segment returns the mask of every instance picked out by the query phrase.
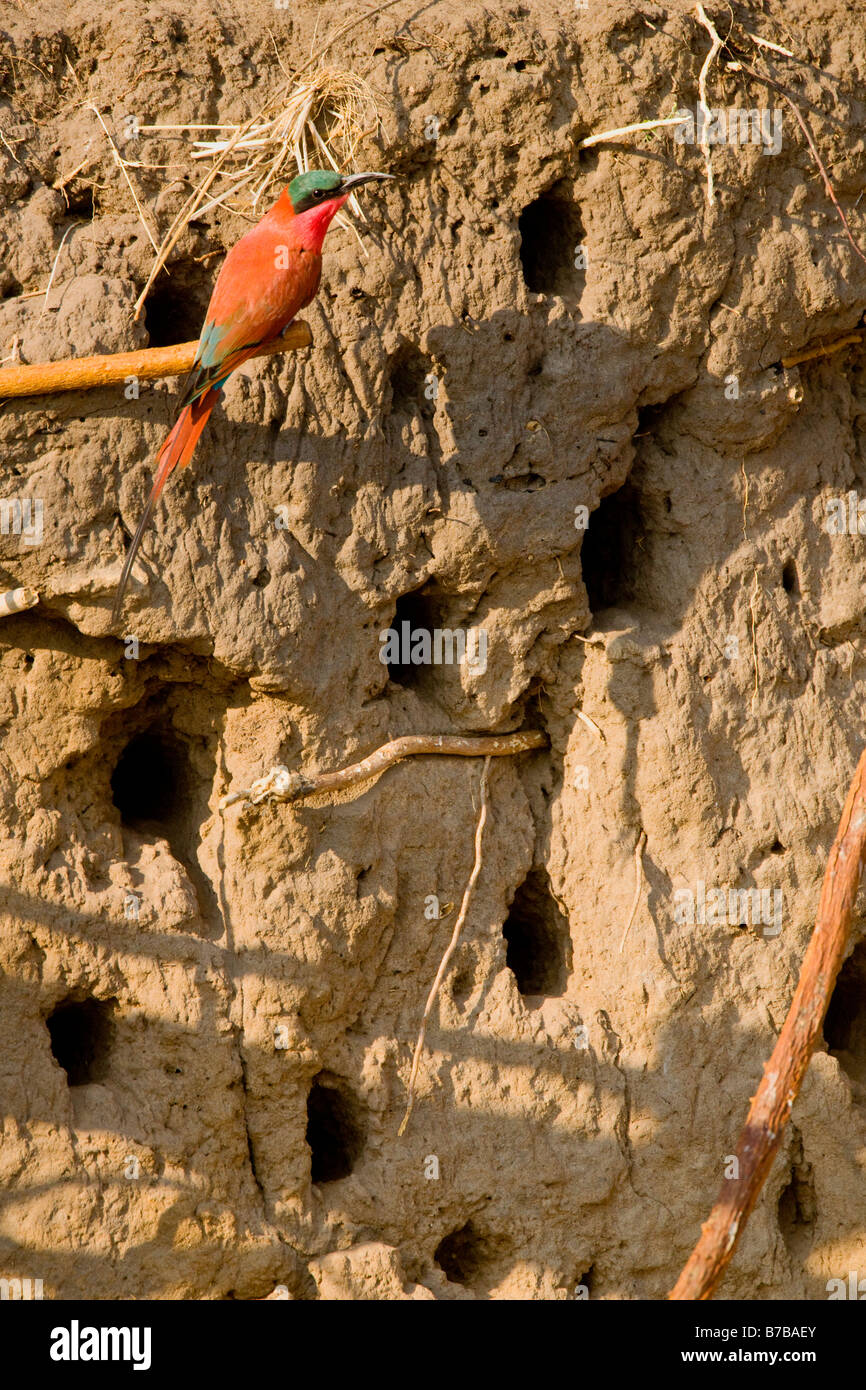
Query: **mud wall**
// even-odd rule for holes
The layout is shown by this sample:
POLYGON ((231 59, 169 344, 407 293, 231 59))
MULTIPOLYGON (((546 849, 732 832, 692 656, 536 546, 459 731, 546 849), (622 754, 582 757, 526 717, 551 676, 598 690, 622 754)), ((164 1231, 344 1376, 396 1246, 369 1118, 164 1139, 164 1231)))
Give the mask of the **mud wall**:
MULTIPOLYGON (((40 607, 0 622, 2 961, 0 1274, 41 1279, 52 1298, 267 1298, 662 1298, 698 1235, 791 997, 844 792, 864 737, 864 542, 856 508, 865 487, 866 350, 861 343, 787 369, 781 359, 852 332, 866 308, 866 268, 847 239, 791 111, 775 89, 722 62, 709 78, 714 107, 780 109, 782 143, 717 146, 712 207, 701 149, 662 128, 579 151, 588 134, 693 108, 709 39, 685 4, 483 5, 445 2, 383 11, 336 44, 328 59, 369 81, 382 118, 357 159, 399 180, 364 202, 368 224, 330 233, 309 350, 246 366, 230 381, 190 470, 172 481, 149 535, 121 634, 108 623, 115 581, 174 407, 175 380, 9 402, 0 409, 2 498, 41 504, 0 534, 0 587, 35 586, 40 607), (411 1126, 397 1138, 419 1020, 473 862, 481 770, 477 760, 413 759, 344 797, 218 812, 219 797, 281 763, 312 772, 346 764, 401 733, 504 731, 543 729, 550 751, 492 762, 482 870, 462 941, 430 1024, 411 1126), (380 633, 408 621, 412 628, 483 629, 485 662, 383 665, 380 633), (640 833, 646 885, 624 944, 640 833)), ((0 356, 33 362, 196 337, 220 256, 249 224, 218 206, 185 231, 138 321, 132 311, 154 253, 91 102, 109 126, 243 122, 272 90, 348 10, 329 4, 18 4, 0 13, 0 356)), ((866 1268, 866 961, 861 923, 782 1150, 722 1289, 729 1298, 825 1298, 828 1279, 866 1268)), ((735 6, 744 61, 780 81, 807 114, 855 236, 863 227, 866 33, 847 5, 735 6), (757 31, 802 61, 748 46, 757 31)), ((122 147, 149 228, 162 237, 200 172, 188 133, 152 132, 122 147)))

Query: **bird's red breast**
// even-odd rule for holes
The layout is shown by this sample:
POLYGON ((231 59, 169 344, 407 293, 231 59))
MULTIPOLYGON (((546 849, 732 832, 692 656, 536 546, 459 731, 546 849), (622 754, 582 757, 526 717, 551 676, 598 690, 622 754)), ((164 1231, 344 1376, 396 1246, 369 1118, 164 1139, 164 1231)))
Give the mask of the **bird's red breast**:
POLYGON ((285 199, 289 208, 296 234, 301 239, 305 249, 320 255, 325 236, 333 218, 347 200, 348 194, 326 200, 321 205, 313 207, 298 215, 294 214, 287 191, 284 192, 276 207, 285 199))

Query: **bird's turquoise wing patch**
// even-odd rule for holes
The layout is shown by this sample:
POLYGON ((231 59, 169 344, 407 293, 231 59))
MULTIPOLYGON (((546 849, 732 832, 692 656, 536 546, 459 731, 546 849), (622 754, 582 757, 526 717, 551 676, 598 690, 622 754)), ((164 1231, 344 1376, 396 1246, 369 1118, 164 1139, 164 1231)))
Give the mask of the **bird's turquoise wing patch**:
POLYGON ((228 330, 228 325, 221 325, 214 322, 206 322, 202 331, 196 356, 196 364, 209 368, 219 365, 224 354, 220 352, 220 345, 228 330))

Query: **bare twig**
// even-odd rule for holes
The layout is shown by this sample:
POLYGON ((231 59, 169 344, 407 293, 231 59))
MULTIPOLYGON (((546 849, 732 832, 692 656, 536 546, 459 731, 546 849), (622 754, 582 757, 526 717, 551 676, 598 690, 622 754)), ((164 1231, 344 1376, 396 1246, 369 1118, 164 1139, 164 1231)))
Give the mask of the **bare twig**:
POLYGON ((471 900, 482 866, 482 838, 488 810, 488 779, 490 760, 489 754, 485 759, 481 775, 480 787, 481 805, 475 836, 475 855, 473 867, 463 895, 461 905, 448 946, 443 956, 427 999, 414 1052, 408 1087, 408 1095, 406 1109, 398 1131, 399 1137, 405 1133, 414 1105, 416 1079, 425 1040, 427 1023, 465 922, 471 900))
POLYGON ((772 1165, 818 1038, 845 952, 860 881, 866 861, 866 751, 858 763, 827 864, 815 927, 802 964, 799 982, 782 1029, 750 1107, 736 1151, 736 1177, 725 1180, 701 1235, 670 1296, 671 1300, 706 1300, 712 1297, 731 1258, 772 1165))
POLYGON ((577 148, 581 149, 591 147, 601 142, 617 140, 621 137, 634 133, 674 125, 683 125, 685 117, 680 116, 674 116, 630 124, 623 127, 607 130, 590 136, 579 142, 577 148))
POLYGON ((741 472, 743 480, 742 523, 742 531, 744 540, 748 543, 747 526, 747 519, 749 499, 750 485, 745 466, 745 461, 741 461, 741 472))
POLYGON ((605 736, 599 725, 589 716, 579 708, 575 708, 573 712, 599 740, 604 743, 606 742, 605 736))
POLYGON ((703 63, 699 77, 699 106, 702 116, 701 131, 699 143, 704 157, 707 174, 707 202, 712 206, 715 201, 714 181, 711 152, 707 135, 707 128, 712 116, 707 101, 707 78, 709 70, 718 53, 725 46, 700 1, 696 6, 696 12, 699 22, 707 29, 712 41, 712 46, 703 63))
POLYGON ((758 595, 761 587, 756 569, 753 578, 753 587, 749 602, 751 640, 754 676, 754 690, 752 698, 752 709, 755 709, 760 699, 760 668, 757 641, 757 617, 756 612, 758 595))
POLYGON ((44 316, 48 308, 48 299, 54 280, 63 247, 67 239, 74 230, 81 224, 75 221, 66 231, 62 238, 53 262, 52 267, 47 285, 44 291, 45 301, 40 315, 40 319, 44 316))
MULTIPOLYGON (((62 391, 90 389, 127 381, 130 377, 146 380, 185 374, 192 366, 198 345, 195 341, 161 348, 140 349, 132 352, 100 355, 48 363, 21 365, 0 370, 0 398, 17 397, 62 391)), ((253 357, 264 357, 309 346, 313 340, 308 326, 303 320, 295 320, 279 338, 261 347, 253 357)))
POLYGON ((643 882, 643 854, 647 840, 646 832, 642 830, 634 852, 635 874, 635 890, 629 916, 619 947, 619 952, 622 953, 627 938, 637 911, 643 882))
POLYGON ((314 794, 339 791, 377 776, 406 757, 422 755, 460 756, 465 757, 513 755, 547 746, 547 737, 539 731, 529 730, 505 735, 406 735, 390 741, 359 762, 343 769, 309 776, 291 771, 284 766, 276 766, 249 788, 221 797, 220 811, 240 801, 255 805, 265 801, 290 802, 314 794))
POLYGON ((796 55, 790 50, 785 48, 747 30, 743 29, 742 32, 748 36, 754 43, 760 47, 770 50, 783 56, 795 59, 796 55))
POLYGON ((104 120, 97 106, 92 103, 87 103, 88 107, 96 116, 103 130, 108 141, 115 161, 122 173, 127 183, 144 230, 154 250, 158 255, 158 246, 147 222, 137 194, 128 172, 127 163, 120 154, 104 120))
POLYGON ((59 175, 51 187, 62 192, 68 205, 69 201, 66 197, 65 189, 96 156, 90 148, 94 142, 88 138, 83 147, 87 153, 77 166, 68 173, 59 175))
POLYGON ((21 335, 15 334, 10 345, 11 350, 8 356, 0 359, 0 368, 7 362, 20 363, 21 359, 21 335))
POLYGON ((20 164, 21 162, 18 158, 9 142, 6 138, 1 128, 0 130, 0 141, 5 147, 14 161, 20 164))
POLYGON ((786 369, 817 358, 831 355, 847 346, 862 343, 862 337, 861 333, 851 333, 829 344, 805 350, 790 356, 781 358, 781 365, 786 369))
POLYGON ((826 191, 834 205, 844 228, 848 240, 858 257, 866 264, 866 255, 860 248, 854 237, 846 216, 837 198, 832 184, 805 119, 797 105, 783 92, 784 99, 792 110, 806 139, 813 157, 822 177, 826 191))

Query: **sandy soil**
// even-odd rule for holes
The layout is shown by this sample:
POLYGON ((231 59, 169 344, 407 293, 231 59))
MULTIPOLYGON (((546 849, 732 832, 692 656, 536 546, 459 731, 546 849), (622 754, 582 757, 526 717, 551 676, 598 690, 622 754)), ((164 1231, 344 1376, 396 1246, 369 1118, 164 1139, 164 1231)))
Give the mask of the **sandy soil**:
MULTIPOLYGON (((0 1091, 0 1275, 43 1278, 46 1296, 74 1298, 409 1298, 663 1298, 693 1246, 793 992, 838 814, 865 733, 864 587, 866 355, 862 344, 786 369, 781 359, 853 331, 866 309, 866 267, 847 239, 789 106, 741 68, 710 71, 712 106, 779 113, 781 142, 715 147, 716 203, 709 207, 702 151, 664 129, 579 151, 588 134, 694 108, 708 37, 686 4, 503 4, 405 2, 339 40, 327 59, 370 83, 382 120, 356 162, 400 177, 364 199, 367 225, 330 233, 309 350, 245 366, 229 384, 189 471, 172 480, 146 542, 122 642, 108 624, 115 581, 173 410, 176 380, 9 402, 0 409, 0 497, 40 503, 30 535, 9 514, 0 534, 0 588, 35 585, 40 607, 0 622, 0 1091), (472 865, 481 768, 477 760, 415 759, 341 799, 217 812, 219 797, 281 762, 310 772, 343 765, 400 733, 503 731, 543 728, 550 751, 492 763, 482 869, 462 942, 432 1017, 409 1132, 397 1138, 420 1016, 472 865), (485 631, 485 663, 391 668, 380 662, 380 635, 394 622, 485 631), (642 830, 646 889, 622 951, 642 830)), ((196 337, 221 255, 249 225, 225 207, 208 211, 183 235, 140 320, 132 315, 154 253, 91 101, 114 133, 131 114, 143 125, 243 122, 350 8, 293 0, 290 11, 261 1, 6 3, 0 10, 0 357, 35 362, 196 337)), ((721 1291, 728 1298, 826 1298, 827 1281, 866 1267, 866 953, 861 923, 781 1152, 721 1291)), ((866 243, 866 30, 844 0, 733 7, 738 25, 792 50, 799 62, 743 41, 742 60, 781 81, 804 110, 853 231, 866 243)), ((149 132, 121 145, 149 228, 161 238, 201 170, 188 133, 149 132)))

